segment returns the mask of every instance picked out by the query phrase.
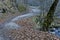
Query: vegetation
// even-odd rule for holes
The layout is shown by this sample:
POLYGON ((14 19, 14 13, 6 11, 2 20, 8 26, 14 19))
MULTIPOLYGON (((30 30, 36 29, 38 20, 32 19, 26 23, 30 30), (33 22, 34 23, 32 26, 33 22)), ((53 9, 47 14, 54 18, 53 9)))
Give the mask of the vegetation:
POLYGON ((26 11, 26 7, 23 5, 18 5, 18 9, 21 13, 22 12, 26 11))
MULTIPOLYGON (((54 14, 58 1, 59 0, 55 0, 51 7, 50 8, 49 12, 48 12, 46 17, 44 18, 44 22, 42 24, 42 31, 48 31, 49 29, 49 27, 53 21, 53 18, 54 14)), ((38 21, 40 25, 41 23, 40 18, 39 16, 36 20, 37 20, 37 23, 38 21)))

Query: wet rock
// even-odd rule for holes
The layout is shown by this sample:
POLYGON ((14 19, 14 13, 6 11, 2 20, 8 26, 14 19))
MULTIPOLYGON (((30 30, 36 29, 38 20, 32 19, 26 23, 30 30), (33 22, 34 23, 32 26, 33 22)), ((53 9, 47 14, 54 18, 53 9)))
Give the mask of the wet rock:
POLYGON ((0 40, 4 40, 4 38, 2 37, 0 37, 0 40))
POLYGON ((0 35, 0 40, 10 40, 10 38, 3 36, 5 37, 1 37, 0 35))
POLYGON ((57 28, 53 28, 48 32, 54 34, 55 34, 55 35, 60 37, 60 28, 59 27, 57 28))
POLYGON ((5 28, 9 30, 10 29, 18 29, 20 26, 13 22, 8 22, 10 23, 5 24, 5 28))

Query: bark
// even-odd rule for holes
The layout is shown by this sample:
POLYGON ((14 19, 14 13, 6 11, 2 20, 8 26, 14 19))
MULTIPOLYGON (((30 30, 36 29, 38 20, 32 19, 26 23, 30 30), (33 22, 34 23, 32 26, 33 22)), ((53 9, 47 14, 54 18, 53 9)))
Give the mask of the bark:
POLYGON ((50 26, 53 20, 54 13, 59 0, 55 0, 50 8, 48 13, 47 14, 47 15, 44 20, 42 28, 43 31, 48 31, 49 30, 49 26, 50 26))

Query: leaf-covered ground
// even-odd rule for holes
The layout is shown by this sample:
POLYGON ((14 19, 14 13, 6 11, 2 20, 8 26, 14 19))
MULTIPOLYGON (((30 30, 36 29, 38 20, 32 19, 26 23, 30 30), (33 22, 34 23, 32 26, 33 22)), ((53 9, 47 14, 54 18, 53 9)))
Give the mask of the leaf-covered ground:
POLYGON ((60 38, 53 34, 51 34, 47 32, 40 31, 33 29, 33 28, 35 24, 32 20, 32 18, 27 18, 29 19, 20 20, 22 21, 17 21, 16 23, 22 26, 22 27, 16 30, 9 30, 7 33, 6 31, 7 37, 11 38, 11 40, 60 40, 60 38))
POLYGON ((12 39, 10 40, 60 40, 60 38, 55 36, 56 35, 51 34, 47 32, 38 31, 33 29, 29 27, 23 27, 17 30, 11 30, 8 32, 7 33, 8 36, 6 36, 12 39))
MULTIPOLYGON (((28 18, 28 19, 21 20, 21 21, 19 20, 19 21, 17 21, 16 23, 23 27, 16 30, 14 29, 14 30, 8 30, 8 31, 4 32, 4 36, 5 36, 11 39, 11 40, 60 40, 60 38, 59 38, 52 34, 49 33, 47 32, 38 31, 33 29, 33 27, 35 26, 35 22, 32 21, 32 18, 28 18)), ((5 21, 13 17, 14 16, 20 15, 20 12, 17 11, 17 10, 16 11, 14 7, 12 7, 12 5, 10 4, 10 2, 8 2, 8 0, 4 0, 4 1, 2 1, 0 0, 0 5, 3 5, 0 8, 6 8, 8 11, 6 11, 6 13, 1 13, 1 15, 0 15, 0 23, 4 23, 4 21, 5 21), (9 3, 7 4, 7 2, 9 3)), ((2 32, 1 30, 0 32, 2 32)), ((9 0, 10 1, 10 0, 9 0)), ((49 2, 48 2, 49 3, 49 2)), ((47 6, 48 7, 48 6, 47 6)), ((5 31, 5 30, 4 31, 5 31)))

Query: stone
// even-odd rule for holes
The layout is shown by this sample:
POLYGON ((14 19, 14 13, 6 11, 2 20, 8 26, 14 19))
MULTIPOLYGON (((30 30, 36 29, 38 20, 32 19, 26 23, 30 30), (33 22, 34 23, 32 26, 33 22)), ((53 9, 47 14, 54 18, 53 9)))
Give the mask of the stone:
POLYGON ((8 29, 18 29, 20 26, 13 22, 8 22, 10 23, 5 24, 5 28, 8 29))

